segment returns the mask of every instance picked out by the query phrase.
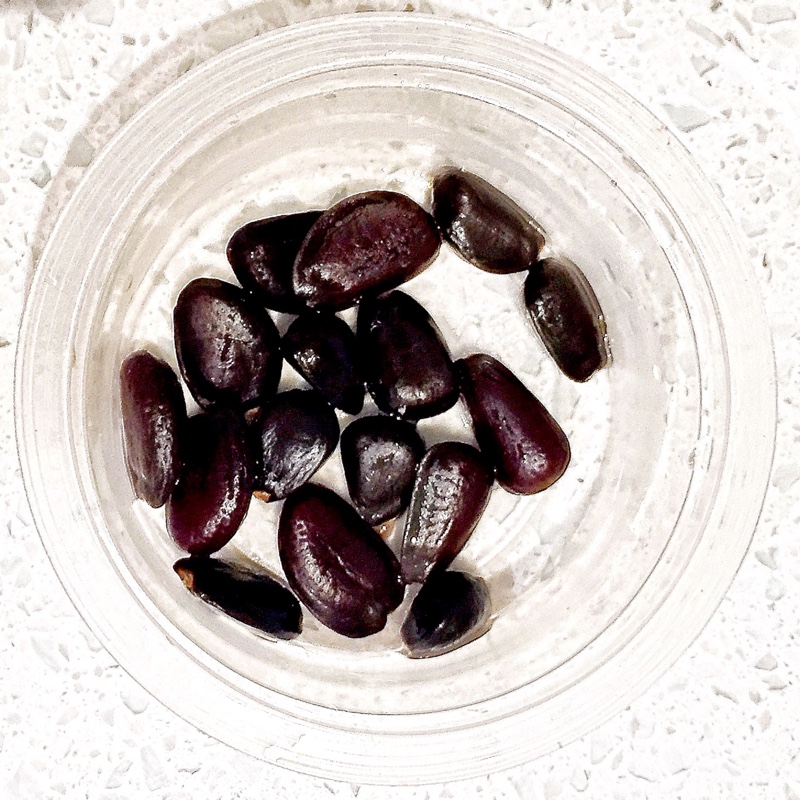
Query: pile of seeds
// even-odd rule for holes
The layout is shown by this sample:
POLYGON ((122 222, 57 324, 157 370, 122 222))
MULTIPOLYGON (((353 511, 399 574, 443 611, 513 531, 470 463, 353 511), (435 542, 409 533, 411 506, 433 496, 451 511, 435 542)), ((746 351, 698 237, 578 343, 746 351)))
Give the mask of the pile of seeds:
POLYGON ((209 278, 193 279, 179 294, 173 316, 175 349, 181 377, 202 410, 189 418, 179 378, 167 363, 143 349, 125 358, 120 371, 122 413, 128 470, 137 496, 155 508, 166 505, 166 530, 186 554, 174 568, 190 592, 240 621, 280 639, 300 635, 304 608, 328 628, 346 637, 363 637, 381 631, 411 584, 421 584, 400 631, 407 655, 418 658, 447 652, 485 633, 490 623, 490 597, 482 578, 447 569, 477 526, 495 482, 510 493, 534 494, 553 484, 567 468, 571 449, 559 425, 525 385, 494 357, 480 352, 454 362, 437 324, 419 302, 397 288, 433 263, 444 241, 478 269, 499 274, 526 272, 524 299, 536 330, 561 371, 572 380, 585 381, 607 362, 605 323, 595 295, 579 268, 564 258, 538 259, 545 237, 540 227, 508 197, 476 175, 450 167, 433 176, 430 213, 402 193, 375 190, 350 196, 323 211, 301 212, 248 223, 232 235, 226 253, 239 285, 209 278), (261 568, 211 557, 235 536, 254 496, 265 502, 283 501, 276 539, 285 581, 261 568), (461 400, 466 404, 478 446, 448 440, 426 448, 415 422, 446 412, 461 400), (339 445, 350 501, 311 479, 339 445), (396 554, 375 528, 406 513, 401 546, 396 554), (309 388, 277 392, 284 360, 305 379, 309 388), (269 311, 295 315, 282 338, 269 311), (358 305, 356 331, 336 312, 358 305), (336 409, 357 416, 341 432, 336 409), (380 413, 361 415, 367 391, 380 413))

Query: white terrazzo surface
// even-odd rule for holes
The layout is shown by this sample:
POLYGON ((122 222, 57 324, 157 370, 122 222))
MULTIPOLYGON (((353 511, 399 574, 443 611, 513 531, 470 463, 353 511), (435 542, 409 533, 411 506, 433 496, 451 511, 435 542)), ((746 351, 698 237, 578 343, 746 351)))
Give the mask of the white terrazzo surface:
POLYGON ((0 798, 159 798, 165 800, 285 798, 439 798, 517 800, 600 798, 796 800, 800 797, 800 530, 800 267, 798 263, 800 188, 800 6, 793 0, 765 3, 746 0, 461 0, 394 2, 278 0, 257 5, 242 1, 138 0, 4 0, 0 9, 0 528, 5 527, 0 563, 0 798), (410 5, 421 11, 482 18, 568 52, 616 81, 671 125, 718 185, 747 242, 772 327, 780 385, 776 460, 765 507, 751 548, 734 583, 708 627, 686 654, 642 697, 596 732, 522 768, 456 784, 396 790, 325 782, 300 776, 242 755, 192 729, 149 697, 106 654, 76 614, 51 569, 27 511, 14 444, 12 400, 13 361, 25 284, 56 213, 95 152, 143 100, 195 63, 242 39, 279 24, 348 10, 401 9, 410 5))

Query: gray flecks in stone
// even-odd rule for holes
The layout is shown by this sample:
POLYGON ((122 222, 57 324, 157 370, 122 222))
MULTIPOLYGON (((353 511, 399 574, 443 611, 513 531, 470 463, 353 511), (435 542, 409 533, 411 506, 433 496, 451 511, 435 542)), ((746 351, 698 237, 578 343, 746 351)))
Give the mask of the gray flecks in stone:
POLYGON ((741 136, 737 136, 728 143, 725 148, 727 150, 746 145, 748 140, 741 136))
POLYGON ((747 53, 746 52, 738 37, 731 31, 727 31, 724 37, 725 41, 732 43, 736 47, 743 52, 747 53))
POLYGON ((776 602, 785 596, 785 588, 782 582, 773 576, 768 582, 765 593, 768 600, 772 602, 776 602))
POLYGON ((758 722, 762 732, 767 730, 770 727, 772 719, 771 712, 767 709, 765 709, 760 716, 758 722))
POLYGON ((52 176, 49 167, 45 162, 42 162, 30 178, 32 182, 40 188, 44 188, 50 181, 52 176))
POLYGON ((748 34, 753 35, 753 29, 751 24, 749 20, 745 17, 738 11, 734 11, 734 18, 739 22, 742 27, 748 34))
POLYGON ((74 74, 69 57, 69 55, 63 41, 59 41, 54 48, 54 54, 59 73, 62 80, 73 80, 74 74))
POLYGON ((720 47, 724 46, 725 42, 721 37, 705 26, 692 19, 689 19, 686 24, 687 30, 715 45, 720 47))
POLYGON ((64 17, 65 11, 63 4, 60 0, 35 0, 35 5, 39 12, 46 17, 57 23, 64 17))
POLYGON ((712 117, 704 110, 695 106, 687 105, 682 105, 662 104, 665 110, 676 127, 683 132, 689 132, 705 125, 711 121, 712 117))
POLYGON ((115 12, 113 0, 91 0, 82 9, 84 16, 88 22, 107 27, 113 23, 115 12))
POLYGON ((65 155, 65 165, 75 167, 85 167, 89 165, 94 157, 95 149, 87 140, 83 134, 79 133, 73 139, 65 155))
POLYGON ((26 41, 23 39, 19 39, 15 44, 14 52, 13 69, 17 70, 21 68, 25 62, 26 50, 26 41))
POLYGON ((718 66, 718 62, 710 59, 702 55, 697 56, 691 56, 690 60, 694 68, 700 76, 703 76, 718 66))
POLYGON ((712 690, 715 695, 725 698, 735 703, 739 702, 735 694, 729 690, 724 689, 724 688, 712 685, 712 690))
POLYGON ((766 24, 770 24, 796 19, 796 13, 791 8, 781 5, 772 5, 770 4, 757 6, 753 9, 752 18, 755 23, 766 24))
POLYGON ((769 548, 766 550, 759 550, 754 553, 756 559, 763 565, 772 570, 778 569, 778 565, 775 559, 776 548, 769 548))
POLYGON ((169 784, 169 780, 161 760, 153 747, 147 745, 141 749, 141 758, 146 787, 152 792, 164 788, 169 784))
POLYGON ((778 675, 770 672, 764 679, 764 682, 770 691, 781 691, 787 687, 788 683, 783 678, 778 675))
POLYGON ((591 736, 590 751, 590 759, 592 764, 596 765, 600 763, 606 758, 613 748, 613 742, 608 735, 601 733, 596 733, 591 736))
POLYGON ((792 788, 789 784, 784 784, 784 791, 786 800, 800 800, 800 787, 796 790, 792 788))
POLYGON ((125 759, 118 764, 111 773, 106 782, 105 788, 110 789, 115 789, 120 788, 123 784, 123 778, 130 768, 132 764, 132 761, 125 759))
POLYGON ((33 649, 42 661, 50 668, 55 671, 60 671, 64 665, 63 659, 59 654, 52 640, 36 636, 31 637, 31 644, 33 649))
POLYGON ((570 783, 573 788, 578 792, 583 792, 588 788, 589 782, 589 773, 584 769, 576 768, 571 776, 570 783))
POLYGON ((773 655, 768 653, 763 656, 755 663, 755 667, 760 670, 771 671, 777 668, 777 661, 773 655))
POLYGON ((771 482, 776 488, 783 492, 790 488, 793 484, 800 480, 800 464, 782 464, 774 470, 771 482))
POLYGON ((66 120, 62 118, 48 118, 44 121, 46 125, 56 131, 60 131, 63 130, 66 124, 66 120))
POLYGON ((141 714, 146 710, 149 704, 149 698, 141 692, 136 690, 131 691, 124 691, 121 696, 123 702, 130 711, 134 714, 141 714))
POLYGON ((23 154, 33 158, 41 158, 44 152, 45 147, 47 143, 47 137, 43 134, 39 132, 33 132, 24 139, 20 146, 20 150, 23 154))
POLYGON ((635 38, 635 33, 619 25, 615 25, 612 27, 612 31, 614 38, 619 39, 630 39, 635 38))

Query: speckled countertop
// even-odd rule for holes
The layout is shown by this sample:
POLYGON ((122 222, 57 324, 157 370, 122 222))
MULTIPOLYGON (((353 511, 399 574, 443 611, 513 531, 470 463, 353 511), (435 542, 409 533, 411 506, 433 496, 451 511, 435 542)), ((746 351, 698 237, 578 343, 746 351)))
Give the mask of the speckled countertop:
POLYGON ((800 796, 800 614, 800 358, 799 313, 800 104, 796 83, 800 70, 800 9, 793 0, 765 3, 746 0, 469 0, 396 2, 332 0, 217 1, 157 0, 4 0, 0 10, 0 528, 5 527, 0 562, 0 798, 162 798, 168 800, 247 798, 485 798, 536 800, 603 798, 797 800, 800 796), (716 183, 747 243, 772 328, 779 381, 777 450, 765 507, 751 548, 727 596, 700 638, 644 696, 592 734, 524 767, 457 784, 396 790, 327 782, 304 777, 244 756, 194 730, 154 701, 108 656, 74 611, 48 562, 27 510, 14 443, 12 374, 25 284, 58 211, 95 152, 141 104, 180 73, 230 45, 278 25, 344 11, 409 10, 481 18, 567 52, 615 80, 673 128, 716 183))

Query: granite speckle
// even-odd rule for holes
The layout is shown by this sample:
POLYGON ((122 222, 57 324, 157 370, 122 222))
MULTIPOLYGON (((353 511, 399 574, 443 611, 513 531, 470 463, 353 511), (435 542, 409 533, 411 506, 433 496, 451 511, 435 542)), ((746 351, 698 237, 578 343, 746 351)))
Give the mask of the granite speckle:
POLYGON ((671 120, 678 129, 684 132, 690 132, 709 123, 712 119, 711 115, 705 110, 693 105, 680 105, 664 104, 664 108, 671 120))
POLYGON ((752 14, 752 18, 755 23, 767 24, 771 24, 788 21, 796 19, 796 13, 789 6, 781 5, 759 5, 754 8, 752 14))

